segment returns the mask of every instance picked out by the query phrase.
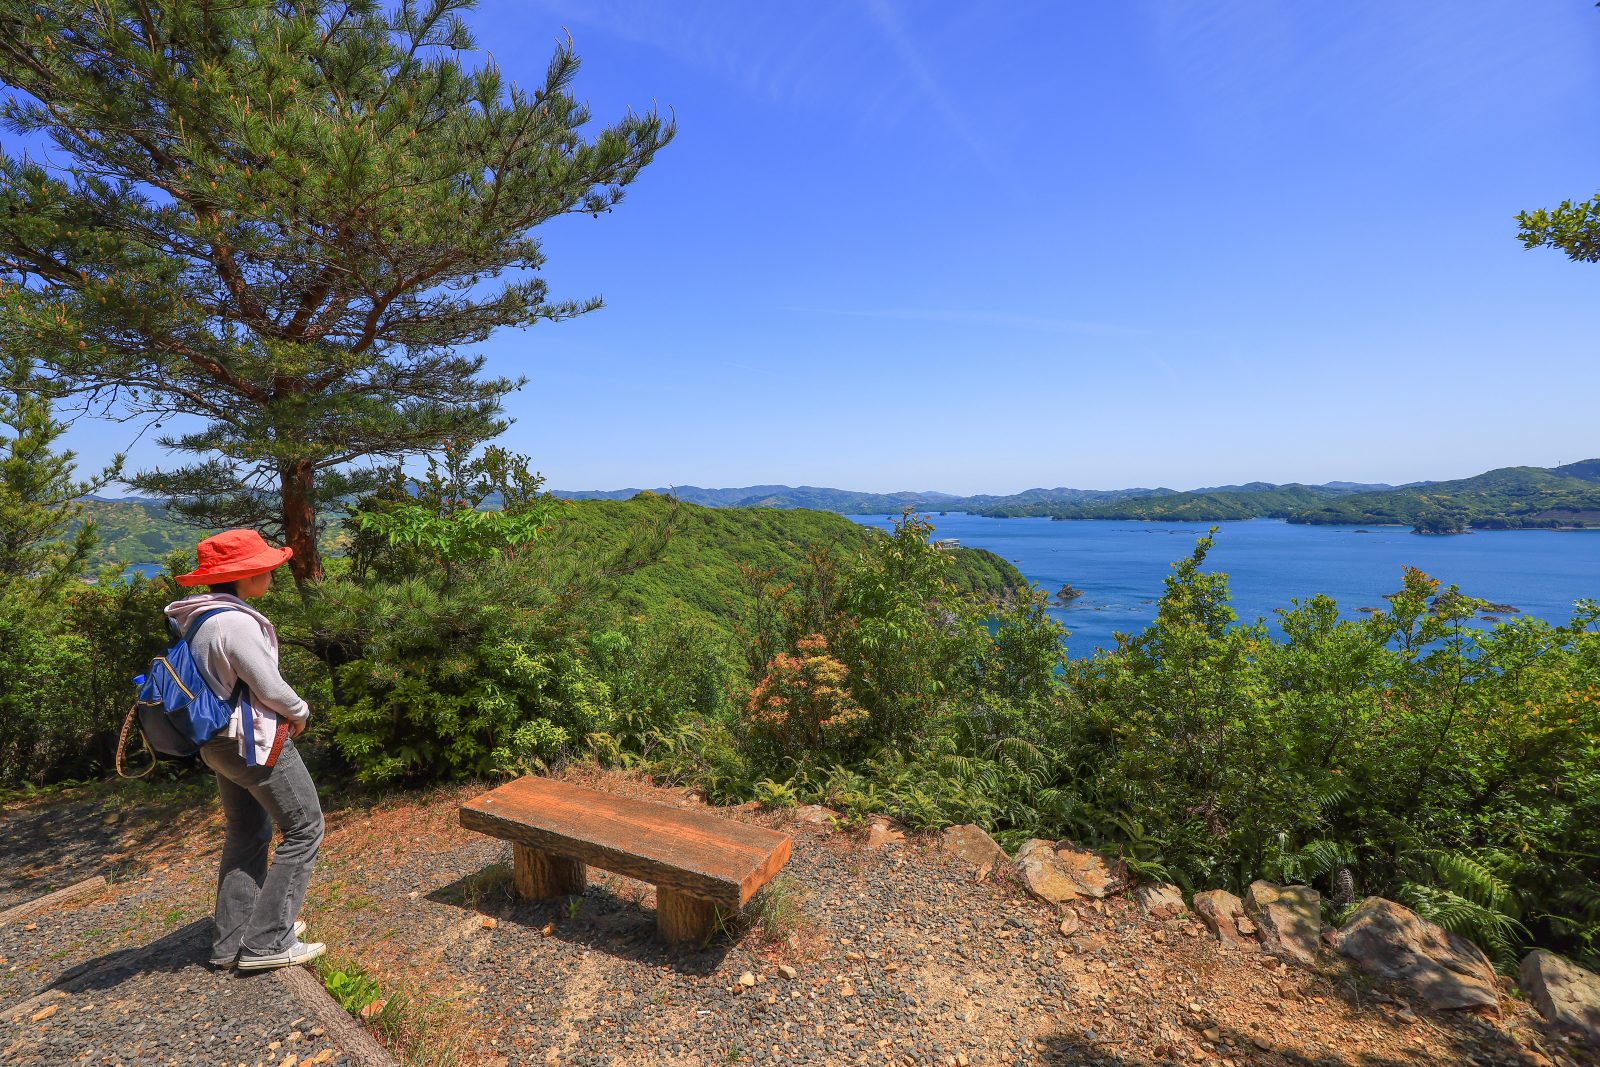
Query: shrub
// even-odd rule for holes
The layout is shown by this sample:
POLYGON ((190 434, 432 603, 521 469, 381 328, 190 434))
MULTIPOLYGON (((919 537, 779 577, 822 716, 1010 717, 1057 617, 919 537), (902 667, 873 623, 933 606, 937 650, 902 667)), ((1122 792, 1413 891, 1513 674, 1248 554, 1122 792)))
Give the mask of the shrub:
POLYGON ((60 776, 61 767, 84 745, 88 731, 82 722, 75 682, 90 660, 88 643, 79 637, 42 628, 38 613, 12 601, 0 601, 0 782, 43 784, 60 776))
POLYGON ((766 675, 752 692, 745 709, 745 722, 757 743, 767 745, 778 756, 823 758, 850 749, 863 737, 869 715, 850 693, 848 668, 828 654, 827 640, 821 635, 811 635, 798 641, 796 654, 780 653, 769 663, 766 675))
POLYGON ((121 581, 108 572, 96 586, 69 584, 42 601, 0 596, 0 782, 37 784, 110 772, 117 734, 135 693, 132 681, 168 641, 162 606, 174 595, 172 582, 135 577, 121 581))
POLYGON ((613 762, 629 765, 652 758, 694 724, 727 714, 742 673, 734 661, 737 653, 727 637, 702 621, 665 614, 660 616, 632 618, 608 625, 598 624, 588 638, 587 651, 594 667, 609 689, 610 707, 601 730, 590 741, 613 762))
POLYGON ((319 587, 313 615, 324 642, 353 656, 335 669, 335 703, 322 714, 322 730, 361 782, 380 783, 509 774, 542 769, 603 722, 610 694, 577 647, 532 604, 504 602, 505 573, 491 570, 482 576, 460 580, 448 591, 414 578, 376 587, 330 580, 319 587))
POLYGON ((1534 939, 1593 962, 1600 943, 1600 729, 1600 608, 1586 603, 1565 627, 1526 618, 1486 629, 1472 621, 1483 605, 1409 568, 1387 609, 1359 622, 1340 619, 1333 601, 1319 596, 1281 612, 1282 640, 1258 624, 1232 627, 1225 576, 1200 570, 1211 542, 1207 537, 1169 579, 1157 619, 1146 632, 1071 669, 1086 721, 1080 736, 1099 752, 1091 777, 1077 782, 1108 840, 1131 842, 1130 828, 1194 883, 1241 888, 1255 877, 1319 882, 1332 891, 1335 875, 1346 871, 1359 893, 1391 896, 1484 945, 1503 964, 1534 939))

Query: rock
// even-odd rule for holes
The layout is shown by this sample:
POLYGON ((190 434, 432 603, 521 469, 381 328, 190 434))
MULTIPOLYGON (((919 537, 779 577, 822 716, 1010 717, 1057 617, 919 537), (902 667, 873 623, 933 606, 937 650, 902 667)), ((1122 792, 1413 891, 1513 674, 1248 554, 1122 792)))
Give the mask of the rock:
POLYGON ((1014 864, 1029 892, 1047 902, 1061 904, 1084 896, 1098 900, 1127 887, 1128 879, 1125 864, 1066 842, 1056 844, 1040 839, 1030 839, 1019 849, 1014 864))
POLYGON ((796 808, 794 814, 795 821, 810 825, 830 827, 838 817, 838 813, 832 809, 821 805, 812 804, 796 808))
POLYGON ((752 972, 746 971, 739 976, 738 983, 741 986, 747 988, 753 987, 756 983, 755 975, 752 972))
POLYGON ((797 976, 797 970, 793 966, 786 964, 779 964, 777 968, 781 976, 788 980, 794 980, 797 976))
POLYGON ((1313 888, 1301 885, 1281 886, 1258 880, 1249 886, 1244 903, 1246 913, 1259 928, 1259 939, 1270 953, 1308 965, 1315 965, 1321 928, 1320 894, 1313 888))
POLYGON ((1081 918, 1075 910, 1067 909, 1064 913, 1059 926, 1059 932, 1064 936, 1070 936, 1078 931, 1081 927, 1081 918))
POLYGON ((1069 842, 1060 842, 1055 849, 1057 860, 1068 875, 1078 886, 1080 893, 1098 900, 1127 888, 1129 879, 1126 867, 1120 860, 1111 860, 1095 852, 1077 847, 1069 842))
POLYGON ((1194 911, 1201 921, 1225 947, 1244 949, 1256 947, 1253 938, 1254 926, 1245 916, 1242 900, 1225 890, 1211 890, 1195 894, 1193 898, 1194 911), (1240 927, 1241 922, 1249 925, 1249 933, 1242 931, 1240 927))
POLYGON ((1383 898, 1369 897, 1360 904, 1340 931, 1336 941, 1337 951, 1366 973, 1405 984, 1418 993, 1427 1004, 1436 1009, 1487 1009, 1498 1014, 1499 1004, 1494 971, 1483 952, 1473 943, 1421 918, 1408 908, 1383 898))
POLYGON ((1048 903, 1062 904, 1080 898, 1078 886, 1068 875, 1057 860, 1053 842, 1031 838, 1019 848, 1015 861, 1017 871, 1025 887, 1036 897, 1048 903))
POLYGON ((1520 967, 1520 984, 1524 993, 1553 1026, 1577 1036, 1600 1049, 1600 977, 1544 949, 1535 949, 1524 958, 1520 967))
POLYGON ((875 821, 870 825, 866 841, 866 848, 876 850, 893 845, 904 843, 904 833, 884 821, 875 821))
POLYGON ((1165 920, 1175 918, 1186 913, 1188 909, 1184 903, 1182 893, 1178 887, 1168 884, 1145 884, 1137 887, 1134 892, 1135 898, 1145 912, 1153 918, 1165 920))
POLYGON ((981 828, 974 824, 962 824, 944 829, 941 839, 943 848, 979 869, 985 868, 996 869, 1010 862, 1010 856, 981 828))

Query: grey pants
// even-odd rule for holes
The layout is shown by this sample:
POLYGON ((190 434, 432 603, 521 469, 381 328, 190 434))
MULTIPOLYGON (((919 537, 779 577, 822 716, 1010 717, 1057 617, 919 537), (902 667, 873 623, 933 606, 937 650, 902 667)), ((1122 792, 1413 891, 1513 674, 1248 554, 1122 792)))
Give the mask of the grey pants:
POLYGON ((292 928, 306 893, 314 860, 323 837, 323 818, 315 787, 293 742, 286 740, 275 767, 249 767, 238 753, 237 740, 221 736, 208 742, 201 749, 202 759, 216 774, 226 826, 217 891, 213 959, 230 959, 241 950, 252 955, 284 953, 295 941, 292 928), (268 856, 274 822, 284 835, 269 865, 268 856))

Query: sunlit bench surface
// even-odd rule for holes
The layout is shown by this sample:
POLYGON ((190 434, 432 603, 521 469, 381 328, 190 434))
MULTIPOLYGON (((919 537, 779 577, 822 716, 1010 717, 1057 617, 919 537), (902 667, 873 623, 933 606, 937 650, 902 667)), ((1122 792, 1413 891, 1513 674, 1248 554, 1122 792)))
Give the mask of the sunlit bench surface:
POLYGON ((706 940, 720 918, 738 911, 789 860, 791 845, 788 835, 694 810, 606 793, 592 788, 530 775, 506 784, 462 805, 459 816, 462 827, 509 841, 513 848, 515 890, 526 899, 547 899, 581 893, 586 885, 586 864, 651 883, 657 887, 657 925, 667 941, 706 940))

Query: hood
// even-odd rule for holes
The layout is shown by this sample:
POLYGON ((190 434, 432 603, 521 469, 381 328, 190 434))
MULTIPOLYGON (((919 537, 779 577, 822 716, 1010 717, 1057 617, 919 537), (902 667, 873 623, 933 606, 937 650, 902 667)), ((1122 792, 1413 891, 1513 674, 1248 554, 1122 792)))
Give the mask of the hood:
POLYGON ((276 652, 278 645, 275 629, 267 618, 238 597, 223 593, 206 592, 189 596, 168 604, 164 609, 164 613, 182 632, 186 632, 188 627, 201 613, 216 608, 225 607, 240 611, 254 618, 260 625, 272 649, 276 652))

